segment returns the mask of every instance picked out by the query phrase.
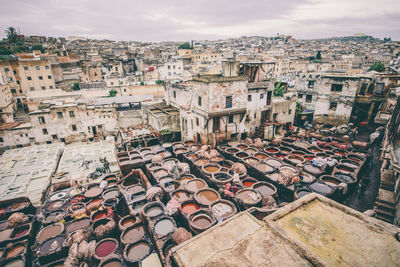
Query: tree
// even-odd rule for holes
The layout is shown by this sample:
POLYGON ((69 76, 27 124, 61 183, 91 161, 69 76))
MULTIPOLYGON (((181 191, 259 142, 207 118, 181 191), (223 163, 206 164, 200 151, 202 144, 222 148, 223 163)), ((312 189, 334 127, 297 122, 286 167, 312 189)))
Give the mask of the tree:
POLYGON ((145 85, 144 81, 141 81, 140 84, 141 86, 145 85))
POLYGON ((381 72, 385 71, 385 64, 383 62, 379 61, 375 62, 368 70, 369 71, 374 71, 381 72))
POLYGON ((117 90, 113 89, 112 88, 109 92, 109 97, 115 97, 117 93, 117 90))
POLYGON ((39 50, 43 53, 45 50, 41 44, 35 44, 33 45, 32 46, 32 50, 39 50))
POLYGON ((8 27, 5 31, 9 45, 10 48, 14 48, 16 44, 18 35, 16 29, 13 27, 8 27))
POLYGON ((80 86, 78 82, 75 82, 72 87, 72 90, 80 90, 80 86))
POLYGON ((161 80, 157 80, 156 83, 157 84, 163 84, 165 82, 161 80))
POLYGON ((193 48, 190 44, 189 42, 185 42, 185 43, 179 45, 178 49, 193 49, 193 48))
POLYGON ((322 56, 321 58, 321 53, 319 50, 316 55, 316 59, 321 60, 322 56))
POLYGON ((12 54, 12 51, 11 51, 5 47, 0 46, 0 55, 8 55, 12 54))
POLYGON ((284 85, 280 80, 279 82, 275 84, 273 96, 276 97, 283 97, 284 95, 284 91, 285 87, 284 85))

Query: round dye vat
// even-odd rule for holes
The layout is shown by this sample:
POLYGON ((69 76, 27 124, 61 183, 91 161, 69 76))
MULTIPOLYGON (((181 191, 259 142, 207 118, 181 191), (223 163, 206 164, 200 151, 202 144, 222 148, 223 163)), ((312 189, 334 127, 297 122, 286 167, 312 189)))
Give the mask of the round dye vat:
POLYGON ((180 202, 181 202, 181 203, 190 199, 190 193, 184 190, 178 190, 176 191, 171 195, 180 202))
POLYGON ((248 147, 246 144, 239 144, 238 143, 237 148, 242 149, 244 149, 248 147))
POLYGON ((29 203, 25 202, 19 202, 12 204, 10 207, 10 209, 14 211, 17 210, 21 210, 29 206, 29 203))
POLYGON ((275 186, 269 183, 265 182, 258 182, 253 185, 253 189, 260 193, 263 196, 271 196, 276 194, 277 190, 275 186))
POLYGON ((243 184, 246 188, 247 187, 251 188, 255 182, 253 181, 244 181, 243 184))
POLYGON ((117 198, 119 195, 119 194, 118 190, 112 189, 110 190, 109 190, 103 193, 103 199, 117 198))
POLYGON ((25 250, 25 246, 21 244, 18 244, 8 249, 5 255, 6 258, 8 259, 13 258, 17 256, 25 250))
POLYGON ((248 148, 243 151, 245 152, 252 155, 253 154, 257 153, 259 151, 253 148, 248 148))
POLYGON ((107 215, 107 211, 105 210, 100 210, 102 211, 98 211, 93 215, 92 220, 92 221, 96 221, 100 219, 103 219, 108 217, 107 215))
POLYGON ((66 227, 66 232, 69 233, 74 232, 79 229, 85 229, 89 227, 90 223, 90 219, 86 218, 85 218, 70 222, 66 227))
POLYGON ((349 167, 342 164, 340 164, 336 166, 336 169, 342 172, 347 173, 353 173, 354 171, 354 169, 350 168, 349 167))
POLYGON ((136 222, 136 218, 133 216, 129 216, 127 217, 123 217, 125 218, 121 219, 120 223, 121 225, 124 229, 134 225, 136 222))
POLYGON ((16 259, 11 261, 10 261, 6 263, 5 263, 4 267, 18 267, 25 266, 25 262, 21 259, 16 259))
POLYGON ((209 160, 212 162, 217 162, 217 163, 222 161, 225 160, 221 157, 217 156, 218 157, 214 157, 209 160))
POLYGON ((235 156, 241 159, 245 158, 249 156, 250 155, 244 152, 239 152, 235 154, 235 156))
POLYGON ((220 219, 224 219, 229 217, 236 213, 236 209, 233 203, 229 202, 230 201, 222 200, 224 201, 219 201, 213 204, 211 208, 211 212, 212 212, 215 218, 220 219))
POLYGON ((146 195, 146 192, 142 191, 143 192, 138 192, 131 195, 131 199, 132 201, 136 201, 140 200, 145 199, 146 195))
POLYGON ((304 157, 303 157, 305 160, 312 161, 314 157, 313 155, 304 155, 304 157))
POLYGON ((292 154, 296 156, 302 156, 306 154, 305 152, 301 151, 293 151, 292 154))
POLYGON ((30 230, 30 229, 29 225, 24 225, 26 226, 19 227, 14 229, 13 234, 10 236, 15 239, 23 236, 27 234, 30 230))
POLYGON ((211 189, 202 189, 195 194, 195 198, 198 203, 202 205, 206 205, 206 206, 210 205, 216 201, 220 199, 220 197, 218 193, 215 190, 211 189))
POLYGON ((161 215, 164 213, 164 209, 158 204, 149 204, 152 205, 145 208, 144 207, 144 212, 146 216, 153 217, 161 215))
POLYGON ((330 187, 328 185, 317 182, 312 184, 311 183, 310 189, 315 192, 324 195, 330 195, 328 194, 332 193, 333 189, 330 187))
POLYGON ((261 153, 257 153, 253 156, 256 158, 260 160, 263 160, 267 158, 268 156, 265 154, 261 153))
POLYGON ((150 246, 147 242, 143 241, 142 241, 135 243, 128 246, 124 254, 127 261, 134 262, 140 261, 148 255, 149 255, 151 251, 151 247, 150 246))
POLYGON ((296 165, 304 162, 304 159, 300 156, 296 155, 293 155, 289 156, 286 158, 294 164, 296 164, 296 165))
POLYGON ((99 205, 97 204, 101 204, 103 203, 103 199, 95 199, 91 201, 91 202, 87 204, 87 208, 88 210, 92 210, 93 207, 99 205))
POLYGON ((357 155, 353 154, 351 154, 347 156, 348 158, 352 160, 357 162, 361 162, 362 160, 362 158, 357 155))
MULTIPOLYGON (((8 227, 8 220, 3 220, 5 221, 0 222, 0 231, 6 230, 8 227)), ((1 259, 1 255, 0 257, 1 259)))
POLYGON ((52 194, 49 199, 52 201, 57 200, 64 198, 67 194, 66 192, 59 192, 52 194))
POLYGON ((225 151, 230 154, 234 154, 240 151, 239 150, 239 149, 231 147, 230 148, 226 148, 225 151))
POLYGON ((196 228, 200 230, 203 230, 209 228, 213 223, 213 219, 212 221, 211 217, 206 214, 200 214, 196 215, 192 218, 191 223, 192 227, 196 228))
POLYGON ((64 201, 62 200, 56 200, 58 201, 54 201, 49 204, 46 209, 48 211, 53 211, 61 209, 64 205, 64 201))
POLYGON ((180 187, 180 183, 178 181, 172 180, 164 183, 162 183, 162 187, 163 187, 165 191, 170 192, 171 192, 179 188, 180 187))
POLYGON ((289 155, 286 153, 278 153, 274 155, 276 156, 274 157, 276 157, 281 160, 282 160, 287 156, 289 155))
POLYGON ((63 232, 63 225, 59 224, 52 224, 54 225, 50 225, 44 228, 38 233, 37 238, 38 243, 40 243, 44 242, 44 241, 59 235, 63 232))
POLYGON ((309 173, 313 174, 314 176, 318 176, 323 173, 323 170, 320 168, 311 164, 305 164, 304 166, 304 170, 309 173))
POLYGON ((310 147, 308 150, 313 153, 319 153, 323 151, 315 147, 310 147))
POLYGON ((126 190, 127 193, 130 194, 134 194, 139 192, 144 191, 144 190, 143 186, 138 185, 135 185, 128 187, 126 190))
POLYGON ((282 165, 282 162, 278 161, 280 160, 272 159, 268 159, 264 162, 267 164, 273 167, 278 168, 282 165))
POLYGON ((194 154, 188 154, 186 157, 191 160, 199 159, 198 158, 198 156, 197 155, 193 153, 194 154))
POLYGON ((87 190, 84 195, 85 197, 89 198, 93 198, 98 196, 102 193, 103 189, 98 186, 93 186, 87 190))
POLYGON ((302 177, 303 175, 303 180, 302 182, 306 183, 310 183, 314 182, 316 178, 312 175, 306 172, 303 172, 302 177))
POLYGON ((144 155, 143 158, 144 161, 148 161, 152 159, 155 155, 154 153, 148 153, 144 155))
POLYGON ((236 194, 236 197, 241 200, 244 204, 250 205, 254 205, 261 201, 262 199, 261 195, 255 191, 251 189, 241 189, 243 190, 239 190, 236 194))
POLYGON ((117 243, 114 240, 110 239, 106 239, 99 242, 95 249, 95 254, 99 257, 103 258, 108 256, 115 251, 117 247, 117 243))
POLYGON ((192 192, 196 192, 206 187, 208 187, 207 186, 206 182, 200 179, 194 179, 189 181, 188 181, 185 186, 186 189, 192 192))
POLYGON ((188 149, 186 148, 179 148, 175 150, 174 153, 178 155, 178 154, 182 154, 188 152, 188 149))
POLYGON ((355 162, 349 161, 343 161, 339 164, 341 164, 352 169, 356 169, 360 166, 355 162))
POLYGON ((154 172, 154 177, 156 180, 160 179, 160 178, 168 175, 168 174, 167 170, 164 169, 160 169, 154 172))
POLYGON ((184 175, 180 177, 179 180, 181 183, 182 184, 189 182, 190 180, 194 179, 194 177, 186 175, 184 175))
POLYGON ((322 176, 320 179, 326 184, 331 186, 335 186, 339 185, 342 181, 338 178, 330 176, 322 176))
POLYGON ((103 267, 121 267, 123 266, 121 260, 116 258, 111 258, 113 259, 110 259, 104 262, 99 266, 103 267))
POLYGON ((219 169, 219 166, 215 165, 208 165, 204 167, 204 170, 209 173, 215 173, 215 172, 219 171, 220 167, 219 169))
POLYGON ((182 205, 181 209, 182 211, 182 213, 189 215, 199 210, 200 208, 197 204, 193 203, 189 203, 182 205))
POLYGON ((143 226, 144 225, 137 225, 130 227, 126 228, 122 234, 121 235, 121 241, 126 244, 128 244, 136 242, 143 239, 145 234, 145 230, 143 226))
POLYGON ((313 193, 309 190, 305 189, 299 189, 296 193, 297 197, 300 198, 311 193, 313 193))
POLYGON ((64 237, 60 236, 57 237, 49 239, 46 241, 40 246, 40 250, 41 254, 45 255, 54 253, 54 251, 55 251, 61 247, 64 240, 64 237))
POLYGON ((276 148, 268 147, 269 148, 265 148, 265 150, 267 153, 274 154, 279 152, 280 151, 276 148))
POLYGON ((355 182, 355 178, 352 177, 352 176, 341 173, 335 173, 334 176, 339 178, 340 179, 341 179, 347 183, 350 183, 355 182))
POLYGON ((172 220, 168 218, 163 218, 156 222, 154 226, 154 233, 160 236, 165 236, 173 232, 174 232, 175 228, 174 224, 172 220))
POLYGON ((257 158, 253 157, 249 157, 245 159, 244 162, 252 166, 253 165, 259 162, 259 160, 257 158))
POLYGON ((197 166, 202 166, 208 164, 210 161, 207 159, 206 159, 200 158, 202 159, 198 159, 194 161, 194 164, 197 166))
POLYGON ((75 196, 72 198, 71 199, 69 202, 70 204, 74 204, 82 202, 85 200, 85 197, 81 195, 76 195, 78 196, 75 196))
POLYGON ((255 164, 255 168, 259 171, 263 173, 265 173, 270 172, 274 170, 274 168, 269 165, 265 163, 260 163, 256 165, 255 164))
POLYGON ((219 182, 224 182, 224 183, 228 182, 234 178, 229 174, 227 173, 214 173, 212 177, 219 182))

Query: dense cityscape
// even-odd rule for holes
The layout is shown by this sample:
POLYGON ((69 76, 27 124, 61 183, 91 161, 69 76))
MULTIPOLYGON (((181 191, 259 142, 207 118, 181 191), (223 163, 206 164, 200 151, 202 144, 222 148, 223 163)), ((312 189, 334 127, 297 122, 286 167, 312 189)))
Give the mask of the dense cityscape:
POLYGON ((26 34, 17 27, 9 26, 1 36, 0 50, 0 266, 379 266, 400 266, 400 164, 400 41, 360 33, 349 36, 302 40, 294 35, 250 36, 212 40, 194 40, 154 42, 124 41, 88 38, 84 36, 55 37, 26 34))

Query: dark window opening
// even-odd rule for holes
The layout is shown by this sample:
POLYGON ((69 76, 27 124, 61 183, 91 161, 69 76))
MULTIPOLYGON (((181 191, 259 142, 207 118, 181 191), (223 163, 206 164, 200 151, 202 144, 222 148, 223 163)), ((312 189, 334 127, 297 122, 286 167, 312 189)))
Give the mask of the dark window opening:
POLYGON ((337 102, 330 102, 329 110, 336 110, 337 106, 337 102))
POLYGON ((226 108, 232 108, 232 96, 226 96, 226 108))
POLYGON ((306 102, 311 103, 312 101, 312 95, 307 94, 306 97, 306 102))
POLYGON ((228 119, 228 123, 233 123, 233 115, 229 115, 228 119))
POLYGON ((58 118, 63 118, 63 113, 61 112, 57 112, 58 118))
POLYGON ((202 104, 202 99, 199 95, 198 100, 198 105, 201 106, 202 104))
POLYGON ((314 86, 314 81, 308 81, 308 88, 313 88, 314 86))
POLYGON ((252 100, 252 95, 248 95, 248 102, 251 102, 252 100))
POLYGON ((343 88, 343 84, 332 84, 331 87, 331 91, 334 92, 341 92, 343 88))

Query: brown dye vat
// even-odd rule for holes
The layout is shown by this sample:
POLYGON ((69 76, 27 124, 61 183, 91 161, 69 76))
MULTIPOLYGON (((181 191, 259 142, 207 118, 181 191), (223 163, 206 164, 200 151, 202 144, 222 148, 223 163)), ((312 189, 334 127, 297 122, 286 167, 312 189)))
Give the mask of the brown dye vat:
POLYGON ((124 265, 122 264, 122 260, 117 258, 112 258, 110 259, 109 259, 100 264, 100 267, 123 267, 124 265))
POLYGON ((15 228, 14 229, 10 237, 13 239, 16 239, 24 236, 28 234, 30 234, 29 233, 31 229, 30 225, 26 224, 25 225, 15 228))
POLYGON ((145 241, 141 241, 136 243, 128 245, 124 253, 125 259, 130 262, 137 262, 143 259, 148 255, 150 254, 151 250, 151 246, 145 241))
POLYGON ((29 205, 29 203, 24 201, 22 202, 18 202, 11 205, 10 208, 12 211, 21 210, 27 208, 29 205))
POLYGON ((231 147, 229 149, 228 147, 225 151, 230 154, 234 154, 240 151, 239 150, 239 149, 231 147))
POLYGON ((229 169, 222 167, 221 166, 220 172, 226 173, 230 170, 229 169))
POLYGON ((270 158, 270 159, 265 160, 265 163, 273 167, 278 168, 281 166, 282 166, 283 163, 281 161, 274 159, 270 158))
POLYGON ((190 146, 195 144, 195 142, 190 140, 189 141, 185 141, 184 143, 186 146, 190 146))
POLYGON ((235 154, 235 156, 242 159, 248 157, 249 155, 247 153, 243 152, 239 152, 235 154))
POLYGON ((142 148, 141 150, 140 148, 140 153, 143 154, 150 152, 151 152, 151 149, 149 148, 142 148))
POLYGON ((330 186, 336 186, 340 184, 341 182, 342 184, 342 180, 336 177, 330 176, 323 176, 319 179, 322 181, 326 184, 330 186))
POLYGON ((291 162, 296 165, 302 163, 304 163, 305 159, 300 156, 294 155, 290 155, 292 156, 288 156, 287 159, 291 162))
POLYGON ((25 246, 22 244, 17 244, 7 249, 7 250, 5 254, 5 258, 9 259, 17 256, 22 253, 25 249, 25 246))
POLYGON ((200 232, 205 230, 212 226, 214 223, 213 219, 208 215, 204 213, 202 213, 195 215, 191 220, 190 225, 196 230, 200 232))
POLYGON ((256 191, 260 193, 263 196, 274 196, 277 192, 277 190, 275 186, 270 183, 266 182, 256 182, 258 183, 254 183, 252 188, 256 191))
POLYGON ((52 238, 59 235, 63 232, 63 225, 62 225, 59 223, 57 224, 50 225, 44 228, 38 233, 37 238, 38 243, 41 243, 48 239, 52 238))
POLYGON ((99 210, 97 211, 93 213, 92 212, 91 218, 93 222, 99 220, 99 219, 103 219, 108 217, 107 210, 99 210))
POLYGON ((103 191, 103 189, 96 185, 91 187, 85 192, 84 196, 87 198, 91 198, 98 197, 103 191))
POLYGON ((177 154, 182 154, 188 152, 188 149, 186 148, 179 148, 175 150, 174 153, 177 154))
POLYGON ((183 184, 184 184, 195 178, 194 176, 188 175, 182 175, 179 179, 180 183, 183 184))
POLYGON ((186 157, 191 160, 194 160, 199 158, 197 154, 193 153, 194 154, 188 154, 186 157))
POLYGON ((122 232, 121 237, 121 242, 125 244, 129 244, 134 243, 143 239, 145 235, 145 229, 143 225, 141 224, 137 225, 133 225, 135 226, 128 227, 122 232))
POLYGON ((267 155, 263 153, 257 153, 253 156, 256 158, 260 160, 264 160, 264 159, 268 158, 268 155, 267 155))
POLYGON ((243 151, 249 154, 252 155, 258 152, 258 150, 253 148, 248 148, 243 151))
POLYGON ((211 211, 214 216, 217 220, 225 219, 230 217, 236 213, 237 211, 236 207, 235 206, 232 202, 225 200, 221 200, 216 202, 211 206, 211 211))
POLYGON ((279 152, 279 149, 272 147, 267 147, 266 146, 265 151, 270 154, 275 154, 279 152))
POLYGON ((122 231, 129 227, 133 226, 137 221, 135 216, 131 215, 129 215, 122 218, 119 223, 120 229, 122 231))
POLYGON ((103 240, 99 242, 96 246, 95 251, 95 255, 100 258, 102 258, 106 257, 110 255, 117 249, 118 245, 116 241, 112 239, 103 239, 103 240))
POLYGON ((237 147, 238 148, 243 150, 244 149, 248 148, 249 147, 245 144, 238 144, 237 147))
POLYGON ((220 197, 216 190, 210 189, 202 189, 195 194, 195 198, 198 203, 205 206, 211 205, 211 204, 220 199, 220 197))
POLYGON ((341 172, 347 173, 351 174, 355 172, 355 169, 351 168, 348 167, 348 166, 341 164, 339 164, 334 167, 341 172))
POLYGON ((233 162, 226 160, 223 161, 218 163, 219 165, 219 166, 229 169, 232 167, 233 162))
POLYGON ((244 162, 250 165, 251 166, 259 162, 259 160, 257 158, 253 157, 249 157, 245 159, 244 158, 244 162))
POLYGON ((49 204, 46 209, 48 211, 53 211, 60 210, 64 205, 64 201, 62 200, 56 200, 58 201, 54 201, 49 204))
POLYGON ((263 173, 265 173, 273 171, 274 169, 273 167, 265 163, 260 163, 256 165, 255 164, 255 168, 259 171, 263 173))
POLYGON ((52 238, 45 241, 40 247, 40 253, 43 255, 53 254, 56 250, 60 249, 64 241, 64 237, 62 236, 59 236, 52 238))
POLYGON ((181 203, 190 199, 190 193, 188 191, 184 190, 180 189, 182 190, 177 190, 171 195, 180 202, 181 202, 181 203))
POLYGON ((322 152, 322 150, 316 147, 310 147, 308 150, 313 153, 318 153, 322 152))
POLYGON ((206 159, 200 158, 202 159, 198 159, 194 161, 194 164, 197 166, 203 166, 209 163, 210 161, 207 159, 206 159))
POLYGON ((191 180, 186 183, 185 188, 191 192, 195 192, 194 193, 206 187, 207 187, 207 185, 205 181, 201 179, 196 178, 191 180))
POLYGON ((256 191, 249 188, 239 190, 236 194, 236 198, 246 205, 253 206, 259 204, 262 199, 261 194, 256 191))
POLYGON ((323 173, 323 170, 320 168, 311 164, 305 164, 304 166, 304 170, 309 173, 310 173, 315 176, 319 176, 320 175, 323 173))
POLYGON ((86 218, 81 218, 83 219, 76 220, 69 223, 66 227, 66 233, 69 233, 74 232, 79 229, 85 229, 89 227, 90 225, 90 219, 86 218))
POLYGON ((163 237, 174 232, 175 230, 175 226, 173 221, 169 218, 162 218, 156 222, 154 226, 154 233, 159 236, 163 237))
POLYGON ((85 209, 85 204, 83 203, 75 203, 77 204, 73 204, 69 206, 68 206, 67 210, 72 212, 80 209, 85 209))
POLYGON ((209 160, 212 162, 216 162, 216 163, 220 162, 224 160, 222 157, 216 156, 218 157, 214 157, 209 160))
POLYGON ((217 165, 207 165, 203 167, 206 172, 209 173, 214 173, 218 171, 219 171, 220 167, 217 165))
POLYGON ((328 146, 323 147, 325 146, 320 146, 321 149, 325 151, 333 150, 332 149, 332 147, 328 146))

